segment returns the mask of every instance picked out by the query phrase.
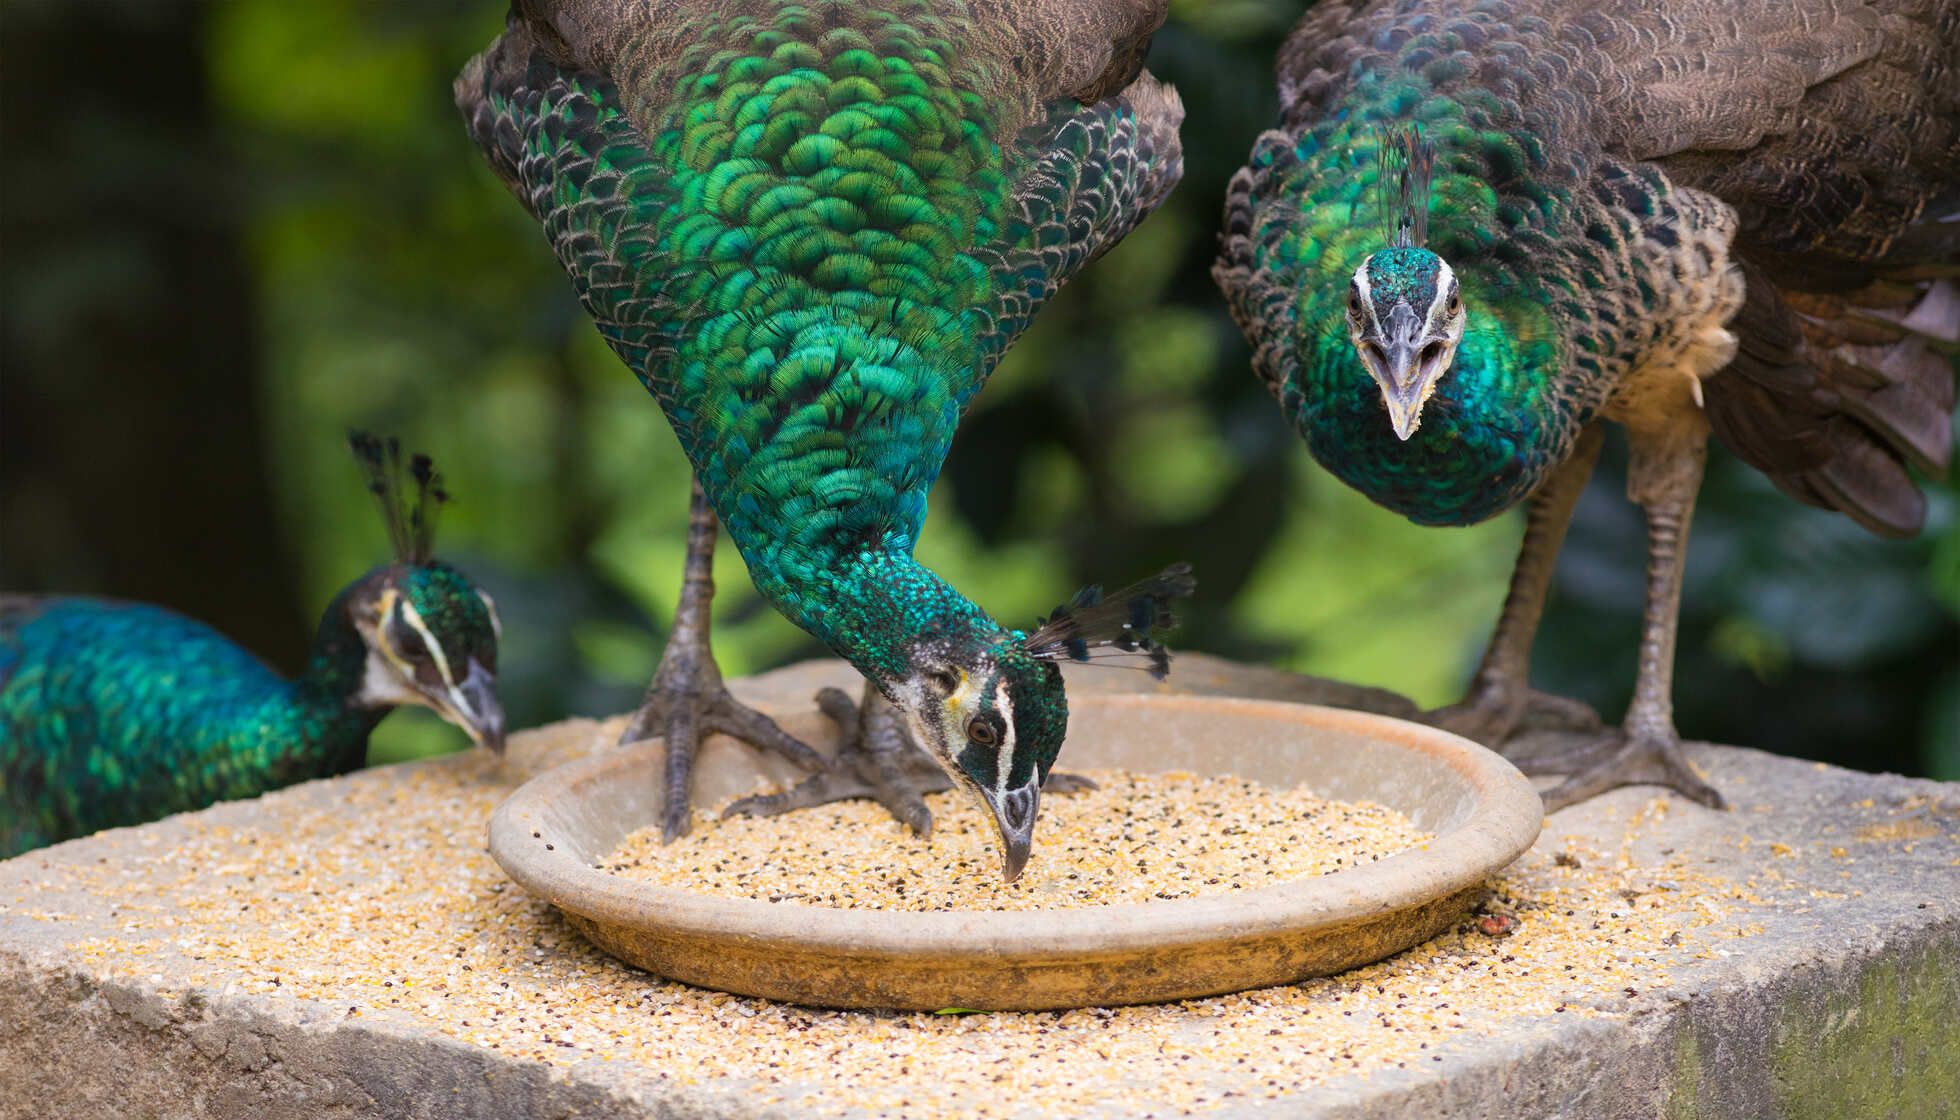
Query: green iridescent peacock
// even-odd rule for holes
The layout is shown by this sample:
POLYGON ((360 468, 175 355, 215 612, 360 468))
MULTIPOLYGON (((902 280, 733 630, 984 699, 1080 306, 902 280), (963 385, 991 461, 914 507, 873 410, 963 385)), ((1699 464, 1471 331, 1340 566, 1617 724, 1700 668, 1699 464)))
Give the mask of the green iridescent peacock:
POLYGON ((370 732, 392 709, 405 704, 427 706, 492 750, 503 750, 504 724, 495 684, 499 623, 491 598, 431 553, 435 511, 448 496, 427 456, 403 457, 399 443, 356 434, 351 441, 388 523, 396 558, 348 584, 325 609, 305 669, 292 681, 282 678, 243 648, 203 624, 156 606, 76 597, 0 597, 0 857, 107 828, 133 824, 360 768, 370 732))
POLYGON ((1179 569, 1107 600, 1080 603, 1031 633, 1004 625, 912 557, 931 490, 965 411, 1006 349, 1060 284, 1120 239, 1165 197, 1180 175, 1178 98, 1141 70, 1141 54, 1166 10, 1161 1, 1000 4, 913 0, 874 5, 836 0, 636 3, 521 1, 502 35, 456 81, 457 103, 490 166, 538 221, 602 335, 662 407, 696 473, 687 565, 673 636, 627 739, 666 738, 666 832, 687 830, 692 759, 702 736, 719 731, 788 757, 814 773, 791 793, 737 806, 764 813, 846 796, 873 796, 922 833, 931 823, 919 790, 951 778, 991 810, 1011 878, 1026 857, 1041 791, 1060 749, 1068 714, 1058 661, 1118 648, 1163 657, 1153 638, 1190 579, 1179 569), (724 527, 760 591, 781 613, 847 659, 868 681, 861 707, 836 694, 820 701, 855 733, 834 766, 726 693, 709 647, 710 557, 724 527), (939 765, 919 769, 907 739, 939 765))

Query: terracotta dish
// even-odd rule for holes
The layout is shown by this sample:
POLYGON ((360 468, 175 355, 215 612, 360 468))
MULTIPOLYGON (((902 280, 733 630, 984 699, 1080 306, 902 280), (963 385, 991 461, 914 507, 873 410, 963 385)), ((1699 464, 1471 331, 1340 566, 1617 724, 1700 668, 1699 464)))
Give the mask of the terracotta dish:
MULTIPOLYGON (((524 784, 494 813, 489 830, 490 853, 514 880, 562 910, 581 932, 608 953, 654 973, 698 986, 793 1003, 831 1007, 1027 1010, 1169 1001, 1277 985, 1357 967, 1418 944, 1459 920, 1480 897, 1487 879, 1525 852, 1540 832, 1542 804, 1527 779, 1499 756, 1467 740, 1423 725, 1357 712, 1287 703, 1204 696, 1099 695, 1074 699, 1063 767, 1231 774, 1276 786, 1306 784, 1323 797, 1384 803, 1436 836, 1432 842, 1356 869, 1253 890, 1150 903, 1026 912, 901 912, 839 909, 714 897, 633 881, 595 869, 625 836, 658 819, 662 746, 654 742, 566 764, 524 784)), ((724 741, 701 752, 695 803, 706 806, 751 790, 757 764, 746 748, 724 741)), ((821 745, 828 725, 814 713, 782 719, 787 730, 821 745)))

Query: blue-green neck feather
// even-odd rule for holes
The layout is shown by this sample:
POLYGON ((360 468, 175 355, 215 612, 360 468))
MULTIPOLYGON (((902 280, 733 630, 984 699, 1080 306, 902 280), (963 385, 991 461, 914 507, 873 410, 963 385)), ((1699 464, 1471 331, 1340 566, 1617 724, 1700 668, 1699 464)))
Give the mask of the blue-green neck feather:
POLYGON ((1575 263, 1569 246, 1588 241, 1575 186, 1581 168, 1557 158, 1537 130, 1487 90, 1436 88, 1460 70, 1413 39, 1405 49, 1415 72, 1369 71, 1355 76, 1339 112, 1304 123, 1298 133, 1267 133, 1253 157, 1253 170, 1264 175, 1253 235, 1256 268, 1291 293, 1287 332, 1292 371, 1277 391, 1317 461, 1373 500, 1422 524, 1461 525, 1488 519, 1517 503, 1540 483, 1603 402, 1603 333, 1584 304, 1586 287, 1608 279, 1575 263), (1377 155, 1383 127, 1415 124, 1436 150, 1426 245, 1454 268, 1467 312, 1467 328, 1451 369, 1440 378, 1411 439, 1396 439, 1379 391, 1351 344, 1344 320, 1351 277, 1365 259, 1390 247, 1396 216, 1385 212, 1377 155))
POLYGON ((1536 487, 1553 461, 1548 450, 1562 445, 1570 418, 1546 407, 1546 397, 1529 372, 1558 362, 1556 347, 1531 338, 1530 331, 1545 329, 1528 314, 1511 318, 1516 309, 1481 302, 1465 293, 1469 325, 1451 368, 1424 409, 1421 427, 1406 441, 1398 439, 1388 420, 1379 390, 1344 335, 1301 348, 1300 393, 1291 403, 1294 418, 1316 459, 1331 472, 1378 503, 1423 525, 1474 524, 1505 511, 1536 487))

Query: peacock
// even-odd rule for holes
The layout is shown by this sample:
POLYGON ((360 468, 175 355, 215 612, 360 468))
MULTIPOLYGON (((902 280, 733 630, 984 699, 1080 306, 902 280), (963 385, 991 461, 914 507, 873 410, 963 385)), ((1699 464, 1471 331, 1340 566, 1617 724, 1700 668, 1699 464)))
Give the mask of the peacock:
POLYGON ((1943 473, 1951 457, 1954 372, 1942 350, 1960 337, 1960 3, 1945 0, 1492 0, 1468 6, 1431 0, 1329 0, 1309 12, 1278 58, 1282 127, 1263 133, 1229 190, 1217 278, 1254 350, 1257 370, 1322 465, 1376 502, 1424 525, 1468 525, 1524 503, 1525 536, 1500 618, 1465 699, 1430 718, 1496 745, 1538 714, 1527 683, 1529 654, 1564 531, 1612 421, 1627 433, 1629 498, 1644 509, 1648 531, 1646 602, 1634 697, 1621 729, 1543 763, 1566 780, 1546 794, 1554 809, 1624 784, 1662 784, 1714 808, 1723 800, 1684 760, 1671 709, 1671 675, 1686 536, 1711 434, 1796 500, 1844 513, 1875 534, 1908 536, 1921 526, 1926 504, 1908 469, 1943 473))
POLYGON ((448 496, 427 456, 403 458, 399 442, 356 433, 351 441, 387 521, 395 560, 363 575, 338 593, 324 613, 303 673, 285 681, 250 653, 209 627, 160 607, 82 597, 0 597, 0 858, 106 828, 135 824, 356 769, 363 764, 370 732, 392 709, 405 704, 427 706, 495 752, 504 749, 504 718, 495 687, 500 622, 491 598, 459 572, 430 555, 435 511, 448 496))
POLYGON ((1178 97, 1142 70, 1142 54, 1165 13, 1165 0, 727 0, 517 0, 502 36, 464 68, 455 90, 469 132, 496 174, 538 221, 601 334, 661 406, 694 470, 687 555, 674 625, 660 666, 622 741, 665 736, 663 831, 670 839, 689 830, 692 758, 704 735, 719 731, 796 762, 812 776, 783 795, 740 802, 731 811, 772 813, 851 796, 871 796, 920 834, 931 829, 917 760, 925 758, 995 818, 1007 879, 1027 860, 1039 797, 1067 729, 1060 661, 1133 653, 1161 670, 1169 601, 1191 590, 1181 567, 1109 597, 1088 596, 1032 630, 1009 629, 913 557, 931 489, 961 418, 1001 356, 1059 285, 1117 242, 1165 197, 1181 175, 1178 97), (849 661, 867 680, 862 702, 832 692, 818 699, 846 731, 842 754, 829 761, 726 692, 710 648, 711 554, 724 526, 761 595, 787 618, 849 661))

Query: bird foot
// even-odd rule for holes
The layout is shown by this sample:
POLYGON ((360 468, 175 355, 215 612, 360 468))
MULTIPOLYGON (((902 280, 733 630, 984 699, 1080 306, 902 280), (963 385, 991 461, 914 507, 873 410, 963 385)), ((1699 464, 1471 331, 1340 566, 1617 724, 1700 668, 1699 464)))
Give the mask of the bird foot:
POLYGON ((692 824, 691 777, 695 755, 708 735, 718 733, 780 755, 804 769, 822 773, 830 767, 825 757, 782 729, 773 719, 737 701, 727 690, 710 656, 687 655, 665 658, 645 699, 618 740, 621 746, 656 737, 664 738, 667 755, 665 771, 665 801, 661 818, 663 838, 667 843, 687 834, 692 824))
MULTIPOLYGON (((849 799, 871 799, 884 806, 891 816, 922 838, 930 838, 934 818, 922 797, 952 788, 953 782, 938 763, 913 743, 895 708, 878 698, 859 704, 838 688, 825 688, 816 695, 817 706, 839 726, 843 744, 830 770, 816 773, 787 790, 743 798, 729 805, 721 816, 772 816, 849 799)), ((1071 796, 1098 788, 1097 783, 1085 776, 1052 772, 1043 786, 1044 792, 1071 796)))
POLYGON ((1463 701, 1423 713, 1422 721, 1494 748, 1519 735, 1541 732, 1597 732, 1605 725, 1596 712, 1581 701, 1529 689, 1511 689, 1494 686, 1475 686, 1463 701))
POLYGON ((884 806, 893 817, 924 839, 930 836, 933 818, 922 795, 951 788, 951 780, 934 760, 912 744, 896 712, 888 703, 869 701, 861 706, 840 689, 824 688, 816 695, 817 706, 839 726, 843 744, 830 769, 815 774, 787 790, 743 798, 729 805, 722 813, 723 818, 738 815, 766 817, 850 799, 869 798, 884 806))
POLYGON ((1696 772, 1683 753, 1679 739, 1673 735, 1631 735, 1621 731, 1566 751, 1535 757, 1520 764, 1527 774, 1562 774, 1570 776, 1543 794, 1546 813, 1556 812, 1616 788, 1637 785, 1663 786, 1712 809, 1726 808, 1725 798, 1696 772))
POLYGON ((1044 795, 1074 796, 1101 788, 1098 783, 1084 775, 1055 771, 1051 771, 1043 783, 1042 788, 1044 795))

